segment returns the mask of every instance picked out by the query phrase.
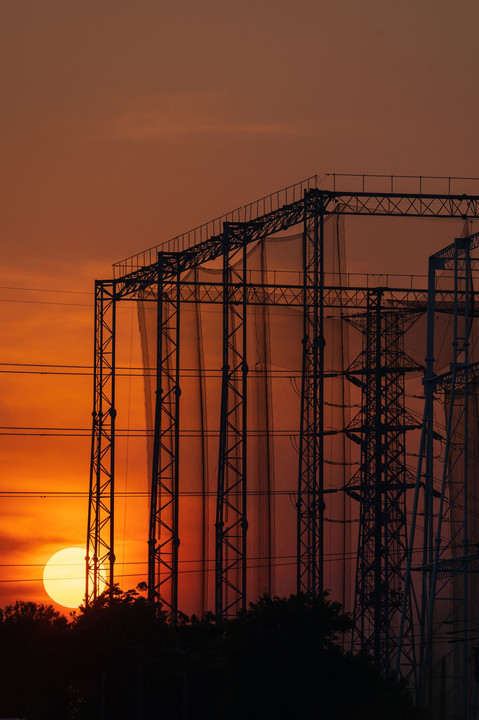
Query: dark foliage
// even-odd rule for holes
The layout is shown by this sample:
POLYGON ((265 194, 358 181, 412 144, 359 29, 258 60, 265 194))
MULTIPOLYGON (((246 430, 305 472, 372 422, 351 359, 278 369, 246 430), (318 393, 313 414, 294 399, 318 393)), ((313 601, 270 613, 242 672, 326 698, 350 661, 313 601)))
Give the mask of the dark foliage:
POLYGON ((92 720, 200 719, 279 718, 354 720, 402 720, 419 718, 404 686, 382 678, 369 658, 343 652, 338 640, 350 627, 350 621, 337 603, 297 595, 286 599, 264 597, 238 618, 218 626, 210 614, 201 619, 182 616, 178 628, 172 628, 160 606, 152 607, 138 591, 121 592, 116 589, 112 604, 102 595, 90 608, 82 608, 69 623, 51 607, 20 602, 0 612, 1 672, 0 716, 17 716, 33 720, 73 718, 92 720))
POLYGON ((59 720, 70 717, 68 709, 70 700, 69 675, 65 662, 68 645, 69 628, 67 620, 49 605, 18 601, 0 612, 0 716, 9 717, 41 718, 54 717, 59 720))

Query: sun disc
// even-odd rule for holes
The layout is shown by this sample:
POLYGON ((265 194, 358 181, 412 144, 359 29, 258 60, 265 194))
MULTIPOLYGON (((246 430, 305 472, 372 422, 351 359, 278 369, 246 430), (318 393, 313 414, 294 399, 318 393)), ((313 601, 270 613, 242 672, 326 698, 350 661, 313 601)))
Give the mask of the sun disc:
POLYGON ((60 605, 70 608, 78 608, 85 598, 85 583, 86 563, 85 559, 86 553, 84 548, 66 548, 55 553, 46 563, 43 574, 43 580, 45 589, 50 598, 60 605))

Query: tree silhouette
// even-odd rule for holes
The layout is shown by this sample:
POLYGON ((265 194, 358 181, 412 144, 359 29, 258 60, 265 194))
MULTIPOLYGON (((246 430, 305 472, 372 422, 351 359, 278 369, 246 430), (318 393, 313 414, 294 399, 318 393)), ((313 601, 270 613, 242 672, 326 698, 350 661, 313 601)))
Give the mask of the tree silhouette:
POLYGON ((345 652, 340 643, 352 622, 337 603, 301 594, 285 598, 263 597, 235 619, 218 624, 210 613, 202 618, 181 616, 179 625, 172 627, 160 605, 150 605, 138 590, 123 592, 115 587, 112 602, 105 594, 73 615, 70 623, 50 606, 19 602, 0 611, 0 671, 3 685, 0 695, 0 716, 16 716, 34 720, 71 718, 81 720, 143 720, 160 717, 164 720, 260 718, 360 720, 411 720, 419 717, 404 686, 382 677, 370 658, 345 652))
POLYGON ((1 681, 0 704, 0 714, 4 716, 33 717, 41 719, 55 717, 59 720, 70 717, 68 709, 70 704, 69 689, 69 673, 64 661, 69 639, 69 628, 67 619, 49 605, 18 601, 0 611, 0 675, 1 681))

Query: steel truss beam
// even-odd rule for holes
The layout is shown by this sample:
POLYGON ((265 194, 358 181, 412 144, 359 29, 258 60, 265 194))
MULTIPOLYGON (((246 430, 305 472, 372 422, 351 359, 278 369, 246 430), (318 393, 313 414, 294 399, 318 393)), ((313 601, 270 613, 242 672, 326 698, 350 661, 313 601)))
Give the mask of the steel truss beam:
MULTIPOLYGON (((246 292, 248 305, 260 305, 295 306, 304 307, 304 285, 274 285, 246 283, 246 292)), ((358 309, 367 307, 368 299, 370 290, 366 287, 324 286, 324 308, 358 309)), ((202 282, 187 280, 182 280, 180 291, 182 303, 202 303, 221 304, 223 300, 223 283, 202 282)), ((408 309, 412 312, 425 312, 427 307, 427 291, 415 289, 397 289, 383 288, 384 306, 408 309)), ((124 299, 135 300, 139 299, 143 302, 154 302, 157 298, 145 297, 144 292, 138 293, 134 292, 124 299)), ((232 287, 231 291, 230 304, 242 304, 242 291, 232 287)), ((452 308, 452 292, 442 292, 444 309, 449 302, 449 309, 452 308)))
POLYGON ((324 273, 323 260, 324 238, 324 210, 321 196, 316 194, 310 200, 312 208, 307 204, 305 195, 303 227, 303 347, 298 486, 297 503, 297 591, 319 596, 323 591, 323 539, 324 511, 323 488, 323 438, 324 344, 323 326, 324 308, 324 273))
MULTIPOLYGON (((413 584, 415 574, 422 593, 420 613, 420 671, 418 693, 419 705, 457 720, 471 720, 477 716, 477 681, 473 640, 475 625, 469 602, 470 572, 477 572, 477 554, 470 553, 475 544, 469 536, 470 509, 468 504, 474 497, 473 478, 469 463, 477 449, 473 447, 469 426, 471 415, 470 387, 477 383, 478 363, 469 363, 469 332, 474 297, 471 280, 471 251, 479 246, 479 234, 455 240, 457 241, 429 258, 428 321, 424 411, 405 584, 405 594, 413 584), (436 285, 438 274, 444 269, 454 269, 454 316, 453 361, 449 372, 441 374, 435 372, 434 346, 436 302, 436 285), (444 391, 447 414, 441 477, 436 480, 434 459, 438 435, 435 429, 435 401, 439 391, 444 391), (424 524, 422 543, 422 565, 413 568, 412 556, 420 507, 419 499, 423 490, 424 524), (443 656, 438 659, 437 650, 443 636, 443 656), (440 658, 440 669, 436 668, 440 658)), ((399 653, 403 651, 403 616, 401 621, 399 653)))
POLYGON ((216 520, 215 609, 217 620, 236 615, 241 610, 246 610, 247 554, 247 394, 247 300, 246 287, 247 265, 247 242, 240 248, 241 262, 232 264, 233 252, 230 245, 231 230, 234 226, 225 223, 223 257, 223 360, 216 520), (231 302, 231 295, 241 293, 241 301, 236 304, 231 302))
POLYGON ((114 492, 115 394, 115 342, 116 298, 115 281, 95 282, 94 387, 92 437, 89 496, 87 545, 86 603, 94 601, 103 590, 112 598, 114 579, 114 492))
MULTIPOLYGON (((346 431, 347 436, 361 447, 361 465, 348 484, 347 492, 360 503, 358 546, 352 643, 354 649, 361 649, 371 654, 385 675, 389 675, 397 647, 397 630, 401 609, 407 553, 406 524, 406 490, 414 487, 414 478, 408 473, 406 465, 406 432, 420 427, 405 411, 404 382, 406 373, 422 369, 405 354, 403 349, 404 333, 417 316, 383 307, 383 290, 369 291, 369 301, 366 314, 349 318, 349 322, 362 333, 363 341, 362 351, 346 372, 346 377, 361 389, 361 409, 346 431)), ((414 653, 413 624, 411 599, 408 595, 405 625, 405 643, 409 652, 414 653)))
MULTIPOLYGON (((427 290, 407 288, 391 288, 385 287, 377 288, 354 286, 345 287, 324 285, 324 308, 358 309, 367 308, 369 295, 375 289, 381 289, 384 308, 408 311, 413 314, 417 312, 427 312, 427 290)), ((260 305, 295 306, 304 307, 304 285, 258 284, 246 283, 247 305, 260 305)), ((182 279, 180 290, 180 302, 187 303, 221 304, 223 300, 223 282, 201 282, 182 279)), ((452 291, 438 289, 436 295, 436 307, 438 311, 452 313, 454 304, 452 291)), ((130 294, 122 296, 121 300, 141 300, 141 302, 156 302, 156 297, 144 295, 144 288, 138 291, 134 288, 130 294)), ((235 287, 231 287, 230 304, 242 304, 242 291, 237 292, 235 287)))
POLYGON ((458 218, 477 217, 479 213, 479 196, 455 195, 418 194, 350 192, 325 193, 341 206, 341 212, 345 214, 386 216, 431 217, 453 217, 458 218))
POLYGON ((148 550, 148 596, 151 603, 159 601, 170 614, 172 622, 176 624, 178 615, 178 558, 179 540, 178 517, 179 440, 180 386, 180 269, 173 280, 165 278, 165 265, 176 262, 179 267, 178 258, 160 253, 158 259, 157 310, 157 376, 152 478, 151 482, 150 515, 148 550))

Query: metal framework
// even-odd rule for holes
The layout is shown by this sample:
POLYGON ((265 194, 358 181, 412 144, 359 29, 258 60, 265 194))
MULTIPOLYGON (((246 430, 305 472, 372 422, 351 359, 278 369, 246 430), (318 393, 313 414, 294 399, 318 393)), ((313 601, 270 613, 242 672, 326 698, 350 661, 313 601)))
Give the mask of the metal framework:
POLYGON ((235 615, 241 610, 246 610, 247 508, 247 384, 248 367, 246 359, 247 341, 247 246, 246 241, 240 250, 241 258, 238 264, 233 264, 229 244, 232 226, 228 224, 224 228, 223 271, 223 347, 222 384, 216 520, 215 609, 217 619, 235 615))
MULTIPOLYGON (((360 446, 361 464, 348 485, 347 492, 360 503, 358 543, 352 642, 352 648, 365 650, 371 654, 385 675, 390 673, 397 648, 397 631, 401 609, 407 556, 406 519, 406 491, 414 486, 414 478, 406 467, 406 432, 421 427, 405 410, 405 374, 422 369, 404 352, 404 333, 419 315, 407 310, 392 310, 383 304, 383 290, 369 291, 366 314, 347 317, 348 321, 362 333, 362 351, 346 371, 346 377, 361 390, 361 408, 347 430, 348 437, 360 446)), ((413 617, 410 594, 407 596, 404 629, 404 647, 408 648, 409 669, 414 665, 413 617)))
POLYGON ((86 602, 91 602, 104 590, 112 597, 114 578, 114 513, 115 409, 115 336, 116 314, 116 285, 115 281, 103 282, 96 281, 95 286, 95 314, 94 385, 92 437, 89 494, 87 544, 86 602))
MULTIPOLYGON (((178 494, 180 385, 179 380, 179 310, 182 302, 219 302, 223 304, 223 372, 216 526, 216 612, 220 619, 246 607, 247 463, 247 387, 246 334, 247 304, 294 304, 303 308, 304 329, 297 506, 297 589, 315 594, 323 591, 323 405, 324 353, 323 320, 325 307, 364 308, 370 324, 362 329, 368 351, 361 359, 361 368, 349 368, 363 384, 368 416, 351 430, 365 447, 359 484, 362 499, 359 584, 364 585, 356 600, 370 626, 362 628, 360 643, 375 653, 386 670, 390 664, 396 635, 390 630, 397 612, 397 584, 402 579, 404 492, 409 481, 402 471, 404 437, 409 421, 402 412, 402 381, 408 365, 400 345, 404 317, 391 310, 426 306, 424 291, 387 289, 375 294, 363 287, 325 287, 323 260, 323 224, 332 212, 348 215, 454 218, 479 217, 479 197, 445 194, 376 193, 323 190, 308 186, 301 197, 278 193, 267 202, 238 211, 238 222, 228 222, 208 235, 177 238, 174 247, 163 246, 160 258, 142 254, 115 266, 116 280, 97 281, 95 293, 95 359, 91 473, 88 516, 87 601, 95 599, 104 586, 111 595, 114 581, 115 310, 118 301, 143 298, 143 293, 156 287, 159 319, 154 465, 152 472, 148 579, 150 600, 160 599, 177 617, 178 547, 182 529, 178 527, 178 494), (246 247, 260 239, 303 224, 303 278, 297 285, 256 285, 250 281, 246 263, 246 247), (222 256, 223 283, 199 283, 184 280, 184 272, 222 256), (389 582, 388 591, 374 599, 366 588, 383 588, 383 580, 389 582), (381 563, 371 558, 382 537, 381 563), (242 263, 231 263, 239 253, 242 263), (390 373, 384 372, 386 355, 390 373)), ((458 362, 450 392, 453 400, 466 371, 458 362)), ((458 558, 437 558, 435 581, 458 558)), ((404 638, 409 631, 409 603, 407 598, 401 627, 404 638)), ((423 429, 422 449, 428 447, 433 430, 423 429)), ((426 531, 431 533, 433 513, 426 516, 426 531)), ((433 555, 427 555, 423 564, 432 567, 433 555)), ((424 599, 434 596, 425 584, 424 599)), ((421 470, 419 488, 426 482, 421 470)))
MULTIPOLYGON (((469 425, 472 407, 471 392, 477 382, 479 363, 469 363, 469 332, 473 309, 473 291, 471 279, 471 251, 479 246, 479 235, 456 239, 454 243, 429 258, 427 354, 424 383, 425 389, 425 402, 405 587, 405 594, 416 580, 421 589, 422 602, 420 610, 420 674, 418 688, 418 699, 420 706, 429 708, 445 717, 469 720, 477 717, 477 652, 472 645, 475 628, 469 594, 470 577, 478 571, 477 538, 470 538, 471 513, 469 505, 474 499, 473 475, 470 466, 474 453, 469 425), (452 347, 453 360, 449 371, 439 375, 436 371, 434 352, 435 318, 438 307, 437 282, 443 270, 453 270, 453 312, 454 325, 452 347), (422 554, 422 565, 413 566, 413 556, 422 489, 424 524, 420 548, 422 554), (435 414, 438 394, 443 392, 446 410, 446 424, 444 438, 438 433, 435 414), (435 475, 435 455, 438 440, 443 440, 443 461, 439 479, 435 475)), ((402 653, 402 636, 399 649, 402 653)), ((401 631, 404 620, 404 604, 401 631)))
MULTIPOLYGON (((180 270, 172 281, 165 278, 166 256, 160 252, 158 260, 157 307, 157 387, 156 392, 152 479, 151 485, 148 551, 148 593, 150 602, 160 601, 170 614, 174 624, 178 621, 178 548, 179 544, 178 521, 178 487, 180 450, 179 437, 180 386, 180 270)), ((178 257, 172 257, 170 262, 178 265, 178 257)))
POLYGON ((323 525, 324 521, 323 478, 323 405, 324 383, 323 375, 324 353, 323 319, 324 315, 324 216, 321 197, 316 194, 310 199, 305 194, 304 209, 303 234, 303 345, 298 487, 297 498, 297 591, 319 596, 323 591, 323 525))

